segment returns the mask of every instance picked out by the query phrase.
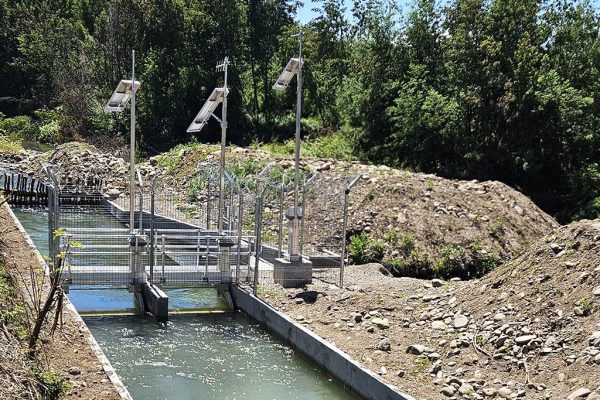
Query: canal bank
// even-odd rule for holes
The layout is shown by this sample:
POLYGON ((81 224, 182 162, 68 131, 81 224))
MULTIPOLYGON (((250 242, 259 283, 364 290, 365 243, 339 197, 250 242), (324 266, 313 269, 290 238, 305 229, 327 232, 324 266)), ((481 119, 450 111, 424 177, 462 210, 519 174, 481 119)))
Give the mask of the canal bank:
POLYGON ((362 367, 343 352, 325 340, 299 324, 290 319, 287 315, 276 310, 265 302, 237 285, 233 285, 231 293, 235 304, 238 308, 279 336, 295 349, 299 351, 318 366, 332 375, 341 383, 352 391, 369 400, 416 400, 412 397, 401 393, 384 382, 372 372, 362 367))
MULTIPOLYGON (((50 369, 70 384, 72 388, 70 392, 62 398, 68 399, 85 398, 100 398, 110 400, 122 399, 127 400, 132 398, 111 365, 84 322, 70 302, 66 299, 62 317, 62 327, 52 336, 46 329, 43 333, 41 356, 47 362, 50 369)), ((17 277, 24 297, 28 297, 31 292, 31 288, 25 289, 30 284, 27 280, 30 275, 30 267, 44 269, 45 265, 43 258, 31 239, 8 205, 3 203, 0 207, 0 225, 2 225, 2 239, 5 245, 5 258, 12 273, 17 277)))

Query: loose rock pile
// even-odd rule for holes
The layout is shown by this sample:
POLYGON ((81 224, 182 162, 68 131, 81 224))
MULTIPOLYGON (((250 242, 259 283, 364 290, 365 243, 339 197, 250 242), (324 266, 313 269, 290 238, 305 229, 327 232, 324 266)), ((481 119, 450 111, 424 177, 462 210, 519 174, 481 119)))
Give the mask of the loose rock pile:
POLYGON ((310 292, 317 292, 316 301, 298 303, 293 300, 307 292, 301 289, 281 289, 274 285, 268 302, 293 315, 301 313, 305 324, 318 334, 328 339, 401 390, 420 399, 600 399, 600 237, 600 221, 583 221, 559 229, 534 244, 520 256, 478 281, 424 281, 386 276, 377 265, 349 267, 346 275, 348 286, 340 289, 316 281, 305 289, 310 292))

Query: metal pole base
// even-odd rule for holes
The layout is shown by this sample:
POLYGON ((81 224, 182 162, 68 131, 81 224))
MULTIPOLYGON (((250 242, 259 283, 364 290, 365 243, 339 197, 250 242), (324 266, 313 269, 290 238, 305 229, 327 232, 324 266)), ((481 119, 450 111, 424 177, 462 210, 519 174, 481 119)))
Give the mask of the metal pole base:
POLYGON ((301 221, 303 217, 303 209, 300 207, 292 207, 287 210, 286 215, 288 219, 288 254, 287 259, 291 262, 300 262, 301 260, 300 247, 301 239, 300 235, 301 229, 301 221))

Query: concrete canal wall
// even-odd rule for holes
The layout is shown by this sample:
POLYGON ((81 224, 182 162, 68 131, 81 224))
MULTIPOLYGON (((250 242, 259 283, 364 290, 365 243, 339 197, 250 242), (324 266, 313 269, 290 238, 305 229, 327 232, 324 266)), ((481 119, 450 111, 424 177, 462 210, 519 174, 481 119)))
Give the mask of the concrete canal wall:
POLYGON ((286 315, 276 310, 260 299, 249 293, 237 285, 232 285, 231 293, 236 307, 240 309, 286 341, 290 345, 338 380, 343 385, 364 398, 370 400, 416 400, 412 397, 399 392, 384 382, 374 373, 360 366, 346 354, 308 329, 296 323, 286 315))

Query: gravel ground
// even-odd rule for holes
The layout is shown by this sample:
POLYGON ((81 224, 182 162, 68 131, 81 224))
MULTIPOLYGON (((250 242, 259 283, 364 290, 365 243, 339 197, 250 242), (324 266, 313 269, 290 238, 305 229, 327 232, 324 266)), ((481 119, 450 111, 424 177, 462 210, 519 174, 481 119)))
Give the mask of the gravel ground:
MULTIPOLYGON (((379 264, 347 267, 346 285, 343 289, 317 281, 303 289, 286 289, 263 282, 260 294, 272 305, 334 344, 364 366, 377 373, 401 391, 420 399, 482 399, 486 398, 558 399, 577 398, 600 399, 600 332, 600 311, 594 302, 590 314, 585 316, 571 314, 578 311, 566 311, 561 325, 542 306, 533 308, 532 303, 544 303, 544 298, 536 300, 534 294, 538 289, 528 283, 529 275, 520 276, 502 291, 495 281, 516 269, 510 262, 480 281, 429 281, 407 278, 391 278, 379 264), (522 285, 522 293, 514 290, 522 285)), ((549 282, 546 291, 559 290, 577 281, 582 271, 575 270, 561 281, 549 282)), ((578 296, 590 296, 594 286, 600 284, 600 270, 588 274, 588 287, 578 296)), ((531 249, 529 256, 536 254, 540 246, 550 247, 543 241, 531 249)), ((572 304, 574 299, 568 298, 564 304, 572 304)))

